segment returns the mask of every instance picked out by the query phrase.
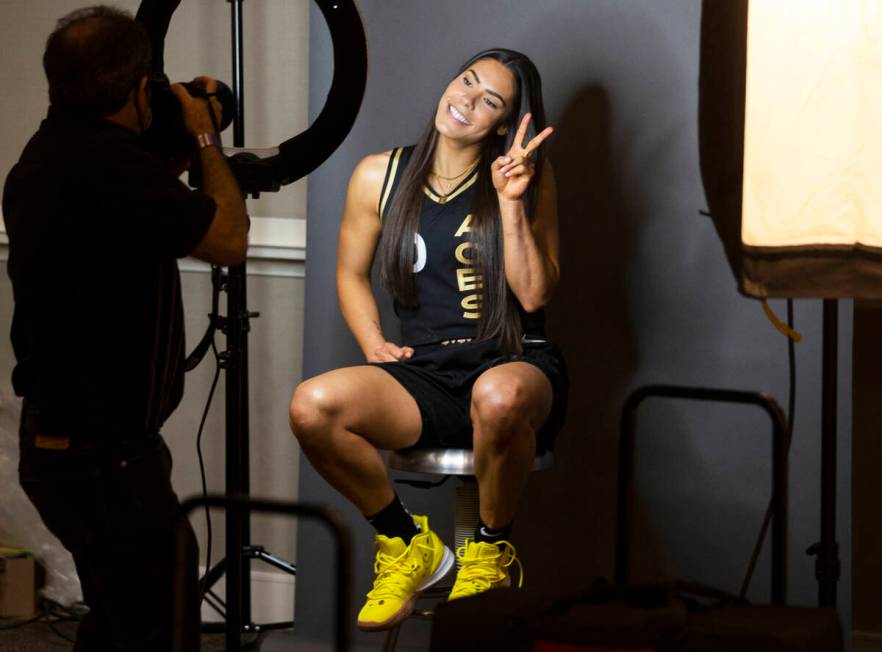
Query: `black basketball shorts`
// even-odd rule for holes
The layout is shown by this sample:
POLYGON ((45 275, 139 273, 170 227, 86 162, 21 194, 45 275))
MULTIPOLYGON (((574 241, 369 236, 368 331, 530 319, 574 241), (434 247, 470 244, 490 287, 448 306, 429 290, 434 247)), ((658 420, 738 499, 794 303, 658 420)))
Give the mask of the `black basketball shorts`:
POLYGON ((392 375, 415 399, 419 407, 422 420, 422 433, 415 447, 424 448, 440 447, 457 448, 472 448, 472 431, 470 408, 472 387, 482 373, 493 367, 510 362, 521 361, 533 364, 545 374, 552 386, 553 400, 549 416, 537 436, 537 453, 550 450, 564 420, 569 382, 565 362, 558 346, 546 340, 532 340, 524 343, 522 354, 503 355, 494 341, 478 340, 457 343, 414 346, 415 354, 407 361, 371 363, 392 375))

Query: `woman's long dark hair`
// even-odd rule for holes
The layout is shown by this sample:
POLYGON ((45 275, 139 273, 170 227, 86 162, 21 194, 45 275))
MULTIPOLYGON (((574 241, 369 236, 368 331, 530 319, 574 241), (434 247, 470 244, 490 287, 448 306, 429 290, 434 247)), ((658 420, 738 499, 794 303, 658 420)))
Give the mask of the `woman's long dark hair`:
MULTIPOLYGON (((535 66, 528 57, 516 51, 494 48, 477 53, 460 67, 458 75, 464 73, 479 59, 493 59, 505 66, 515 77, 516 89, 510 114, 483 140, 471 209, 472 218, 470 238, 476 247, 483 283, 478 339, 496 339, 506 353, 520 352, 522 331, 519 304, 507 284, 504 268, 502 229, 497 195, 492 182, 491 163, 510 150, 522 117, 529 112, 532 116, 526 138, 527 142, 546 127, 541 90, 541 79, 535 66), (504 135, 497 134, 498 126, 508 127, 504 135)), ((413 306, 417 303, 415 279, 413 272, 415 252, 414 241, 424 198, 423 187, 431 170, 438 136, 434 123, 434 111, 433 116, 415 147, 398 188, 385 214, 382 237, 378 248, 380 280, 384 287, 403 305, 413 306)), ((533 153, 536 172, 524 197, 527 218, 533 220, 545 155, 544 144, 533 153)))

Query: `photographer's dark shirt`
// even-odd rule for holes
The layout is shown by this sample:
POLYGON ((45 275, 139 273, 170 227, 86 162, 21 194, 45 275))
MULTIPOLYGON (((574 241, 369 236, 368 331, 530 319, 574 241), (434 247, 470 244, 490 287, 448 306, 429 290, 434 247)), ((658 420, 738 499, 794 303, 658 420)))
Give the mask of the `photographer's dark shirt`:
POLYGON ((99 438, 106 434, 156 432, 179 403, 183 392, 184 333, 180 281, 176 258, 188 255, 203 237, 213 218, 216 204, 207 194, 189 189, 142 147, 134 133, 111 122, 70 114, 52 108, 5 181, 2 206, 9 242, 8 272, 12 281, 15 304, 11 336, 17 363, 13 372, 13 389, 41 411, 48 431, 99 438))

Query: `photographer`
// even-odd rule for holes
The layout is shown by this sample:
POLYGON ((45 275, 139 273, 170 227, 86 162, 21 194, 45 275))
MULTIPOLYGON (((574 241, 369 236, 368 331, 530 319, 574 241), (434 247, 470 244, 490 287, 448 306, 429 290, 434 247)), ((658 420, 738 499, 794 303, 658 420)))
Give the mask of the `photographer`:
MULTIPOLYGON (((170 602, 173 567, 173 517, 179 503, 170 483, 171 457, 158 431, 182 399, 185 345, 178 258, 191 255, 221 266, 243 261, 247 242, 247 218, 242 196, 222 154, 210 111, 220 111, 217 103, 191 97, 180 84, 171 89, 180 102, 184 124, 198 146, 203 190, 191 191, 178 180, 174 172, 142 146, 139 137, 151 122, 151 93, 147 75, 151 54, 147 32, 124 11, 94 6, 63 17, 48 40, 43 61, 49 84, 49 113, 5 181, 3 213, 9 238, 9 265, 15 302, 11 337, 17 363, 12 375, 15 392, 22 397, 20 481, 45 522, 73 554, 89 613, 82 619, 75 650, 168 650, 171 625, 170 602)), ((198 649, 198 604, 188 604, 188 649, 198 649)), ((195 534, 189 528, 190 554, 183 572, 192 583, 198 582, 195 534)), ((216 86, 212 79, 198 78, 210 96, 216 86)))

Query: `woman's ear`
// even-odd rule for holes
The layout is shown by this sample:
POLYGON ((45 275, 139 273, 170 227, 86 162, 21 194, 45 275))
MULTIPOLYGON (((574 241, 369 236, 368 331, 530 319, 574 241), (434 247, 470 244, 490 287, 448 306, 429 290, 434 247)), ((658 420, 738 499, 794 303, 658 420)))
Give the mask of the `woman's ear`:
POLYGON ((508 127, 503 125, 498 128, 496 132, 498 135, 502 136, 506 135, 508 131, 508 127))

